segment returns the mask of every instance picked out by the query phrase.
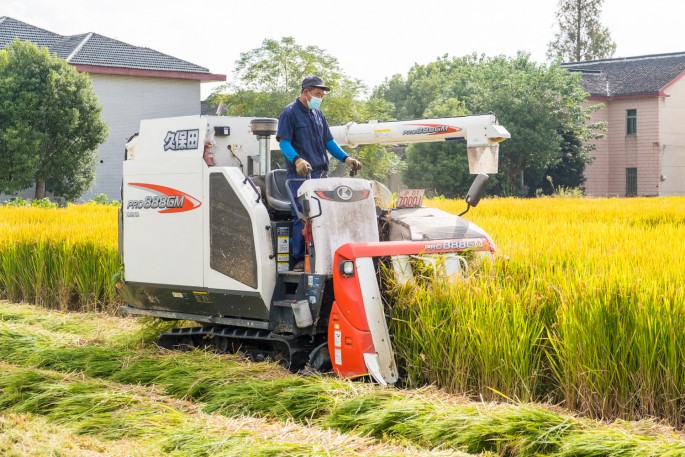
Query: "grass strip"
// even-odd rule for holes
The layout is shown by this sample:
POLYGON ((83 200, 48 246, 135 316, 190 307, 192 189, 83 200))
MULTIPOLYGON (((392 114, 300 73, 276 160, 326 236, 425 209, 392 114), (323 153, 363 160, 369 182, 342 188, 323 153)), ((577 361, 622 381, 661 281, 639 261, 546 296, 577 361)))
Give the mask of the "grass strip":
MULTIPOLYGON (((149 389, 90 379, 77 375, 65 375, 47 371, 0 364, 0 407, 5 413, 38 416, 47 419, 49 424, 64 426, 73 436, 87 435, 100 440, 117 442, 117 452, 122 452, 122 443, 130 441, 129 452, 110 455, 181 456, 277 456, 371 455, 375 456, 426 455, 423 451, 377 443, 373 440, 328 433, 328 437, 304 427, 291 423, 269 424, 260 419, 244 418, 239 422, 200 413, 196 405, 160 396, 149 389)), ((464 455, 444 452, 440 455, 464 455)))
POLYGON ((161 353, 149 347, 141 349, 94 346, 56 347, 49 337, 11 329, 0 326, 0 358, 14 363, 63 371, 77 371, 89 375, 131 384, 153 385, 170 395, 204 403, 205 412, 216 412, 228 417, 251 415, 329 427, 344 432, 354 431, 388 442, 405 442, 431 450, 459 450, 471 453, 489 452, 511 456, 545 455, 556 456, 585 455, 670 455, 685 454, 685 440, 662 434, 647 434, 620 425, 606 426, 596 421, 579 419, 546 407, 529 404, 511 405, 468 403, 431 390, 407 391, 382 389, 375 386, 319 376, 310 377, 292 376, 274 365, 242 363, 230 357, 196 351, 188 353, 161 353))
POLYGON ((0 413, 0 455, 7 457, 59 457, 63 456, 78 457, 98 457, 143 455, 136 451, 132 442, 127 440, 114 441, 110 440, 103 440, 91 435, 78 435, 67 429, 50 421, 46 417, 23 413, 0 413))
MULTIPOLYGON (((82 313, 72 312, 66 313, 26 304, 15 304, 0 300, 0 321, 7 323, 14 323, 24 325, 39 326, 47 330, 80 337, 87 340, 119 342, 123 340, 134 336, 139 341, 145 338, 146 334, 137 334, 141 330, 141 320, 136 318, 122 318, 103 313, 82 313)), ((159 332, 159 328, 147 324, 144 329, 151 332, 159 332)))

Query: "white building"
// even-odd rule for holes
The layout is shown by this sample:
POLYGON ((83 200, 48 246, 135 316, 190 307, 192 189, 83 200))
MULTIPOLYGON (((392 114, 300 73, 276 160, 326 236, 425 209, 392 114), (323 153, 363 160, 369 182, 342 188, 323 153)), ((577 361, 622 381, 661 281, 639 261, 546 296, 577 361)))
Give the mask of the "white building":
POLYGON ((17 38, 48 48, 50 52, 64 59, 79 71, 90 74, 93 88, 102 106, 102 115, 109 128, 109 137, 99 148, 95 182, 91 189, 82 197, 89 200, 94 194, 105 193, 112 199, 119 199, 125 143, 130 136, 138 131, 141 119, 200 114, 201 101, 200 84, 204 82, 226 81, 226 75, 210 73, 208 69, 147 48, 130 45, 92 32, 70 36, 64 36, 30 25, 4 15, 0 19, 0 50, 17 38))

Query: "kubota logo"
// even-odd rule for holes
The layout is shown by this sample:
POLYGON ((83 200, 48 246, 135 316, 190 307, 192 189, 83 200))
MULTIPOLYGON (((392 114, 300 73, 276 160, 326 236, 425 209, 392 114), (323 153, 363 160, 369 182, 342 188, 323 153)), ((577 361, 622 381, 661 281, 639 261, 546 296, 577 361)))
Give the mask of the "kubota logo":
POLYGON ((353 196, 353 192, 352 191, 349 187, 345 186, 338 186, 335 190, 337 196, 342 200, 346 201, 350 200, 353 196))
POLYGON ((347 186, 341 185, 330 191, 315 191, 315 194, 320 198, 331 201, 344 202, 354 202, 362 200, 368 197, 371 191, 367 190, 353 190, 347 186))
POLYGON ((132 209, 159 209, 158 213, 175 213, 189 211, 197 208, 201 206, 201 202, 197 199, 186 193, 172 188, 159 185, 144 183, 128 183, 129 186, 137 187, 147 189, 156 195, 151 196, 147 196, 143 199, 135 200, 128 200, 126 207, 127 210, 132 209))
POLYGON ((458 132, 462 130, 461 128, 442 124, 406 124, 414 128, 409 130, 405 130, 401 133, 404 135, 419 135, 426 134, 430 135, 447 134, 454 133, 458 132))

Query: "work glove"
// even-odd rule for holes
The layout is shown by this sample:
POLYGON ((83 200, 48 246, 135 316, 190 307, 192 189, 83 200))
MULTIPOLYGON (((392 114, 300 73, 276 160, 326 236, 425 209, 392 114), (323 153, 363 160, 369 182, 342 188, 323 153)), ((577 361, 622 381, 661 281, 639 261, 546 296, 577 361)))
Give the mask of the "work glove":
POLYGON ((297 173, 301 176, 306 177, 308 173, 312 171, 311 165, 305 160, 301 158, 298 158, 295 163, 297 173))
POLYGON ((345 160, 345 164, 349 166, 352 170, 357 171, 361 170, 362 168, 362 163, 359 161, 351 157, 347 157, 345 160))

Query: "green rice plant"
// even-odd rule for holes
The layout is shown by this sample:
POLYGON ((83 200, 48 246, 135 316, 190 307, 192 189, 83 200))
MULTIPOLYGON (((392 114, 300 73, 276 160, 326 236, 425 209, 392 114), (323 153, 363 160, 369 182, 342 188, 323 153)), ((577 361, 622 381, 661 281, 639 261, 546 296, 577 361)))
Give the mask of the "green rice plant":
POLYGON ((682 362, 685 351, 681 343, 685 330, 685 317, 682 303, 677 304, 659 293, 639 290, 634 286, 624 284, 620 287, 608 287, 591 300, 585 300, 586 305, 560 309, 558 322, 553 335, 555 358, 560 366, 555 370, 563 389, 565 402, 572 408, 589 408, 591 413, 599 417, 622 417, 628 419, 654 416, 667 418, 676 426, 682 424, 683 377, 685 373, 682 362))
POLYGON ((0 407, 20 413, 30 413, 44 416, 55 423, 69 425, 79 434, 96 434, 110 440, 152 437, 161 452, 179 455, 206 455, 210 449, 217 455, 285 455, 297 451, 302 456, 316 455, 309 446, 299 444, 272 442, 256 443, 249 439, 249 434, 212 438, 204 428, 193 424, 191 418, 166 406, 122 390, 113 390, 111 386, 98 381, 68 379, 63 376, 31 370, 0 366, 3 375, 0 379, 0 407), (182 435, 187 439, 179 439, 182 435))
POLYGON ((6 251, 3 255, 3 273, 6 293, 9 300, 22 300, 31 301, 35 300, 33 293, 34 276, 36 276, 35 265, 31 258, 34 251, 34 244, 18 243, 6 247, 6 251))
POLYGON ((115 294, 111 279, 118 266, 119 260, 117 255, 111 255, 106 248, 91 242, 74 245, 72 251, 73 258, 77 259, 78 267, 73 270, 74 291, 80 304, 79 310, 86 312, 99 310, 113 299, 115 294))
POLYGON ((112 278, 119 267, 119 256, 115 251, 92 242, 70 245, 66 242, 41 240, 37 242, 19 242, 13 245, 0 246, 2 250, 2 292, 9 300, 22 301, 63 310, 78 308, 84 311, 101 311, 116 305, 116 292, 112 278))
POLYGON ((549 373, 545 357, 545 326, 549 321, 549 305, 530 290, 522 292, 504 288, 493 290, 493 284, 487 279, 473 277, 468 280, 453 285, 437 282, 428 289, 420 286, 406 287, 398 292, 393 312, 392 327, 398 352, 404 363, 410 382, 415 385, 437 384, 451 391, 479 395, 486 399, 501 398, 502 394, 521 401, 530 401, 544 396, 549 373), (527 301, 527 306, 520 306, 521 299, 527 301))
POLYGON ((641 417, 656 417, 679 418, 679 421, 671 421, 677 426, 683 426, 683 413, 685 393, 685 370, 682 363, 685 358, 685 346, 680 343, 685 332, 685 311, 682 305, 656 291, 652 291, 652 299, 636 307, 635 321, 639 324, 633 344, 634 351, 638 356, 634 382, 638 396, 636 407, 641 417))
POLYGON ((73 307, 71 305, 75 300, 74 283, 73 279, 78 268, 78 261, 72 257, 70 248, 66 243, 54 242, 52 245, 53 272, 55 285, 54 292, 55 301, 49 307, 58 309, 62 311, 66 311, 73 307))

